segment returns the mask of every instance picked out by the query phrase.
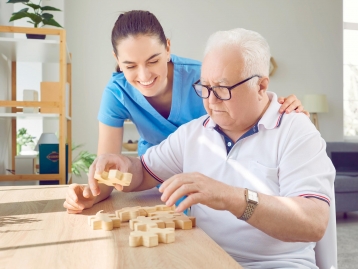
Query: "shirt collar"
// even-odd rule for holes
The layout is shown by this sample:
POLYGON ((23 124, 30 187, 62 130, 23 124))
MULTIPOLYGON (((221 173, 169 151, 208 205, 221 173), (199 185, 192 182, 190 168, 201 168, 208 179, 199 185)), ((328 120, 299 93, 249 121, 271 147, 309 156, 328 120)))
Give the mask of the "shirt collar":
MULTIPOLYGON (((267 92, 267 94, 270 100, 271 101, 269 106, 263 116, 258 122, 258 126, 262 125, 264 128, 269 129, 273 129, 280 126, 282 118, 284 114, 280 114, 279 111, 281 105, 277 100, 277 96, 275 93, 271 92, 267 92)), ((216 125, 216 123, 208 116, 203 122, 203 126, 206 128, 210 129, 214 129, 216 125)))
POLYGON ((269 129, 273 129, 279 127, 281 123, 284 113, 280 114, 279 111, 281 105, 277 100, 277 96, 275 93, 271 92, 267 92, 267 94, 270 100, 271 101, 269 106, 264 114, 258 123, 259 127, 261 124, 264 128, 269 129))

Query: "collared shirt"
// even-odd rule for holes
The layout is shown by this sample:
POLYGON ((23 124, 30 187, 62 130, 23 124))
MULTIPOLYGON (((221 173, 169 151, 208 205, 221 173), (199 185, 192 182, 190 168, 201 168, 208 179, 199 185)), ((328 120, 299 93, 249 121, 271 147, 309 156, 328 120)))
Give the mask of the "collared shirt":
POLYGON ((172 101, 171 109, 169 117, 165 118, 156 110, 151 105, 143 95, 138 90, 128 83, 123 73, 113 73, 112 77, 103 93, 98 118, 99 121, 111 127, 123 127, 124 120, 129 119, 134 122, 141 137, 138 144, 138 154, 141 155, 150 147, 158 144, 177 129, 181 125, 206 114, 203 104, 202 99, 197 96, 192 86, 200 77, 201 62, 172 55, 171 55, 171 60, 174 66, 172 101))
MULTIPOLYGON (((282 116, 279 112, 280 105, 277 101, 277 96, 273 93, 268 93, 271 103, 266 111, 255 127, 257 131, 243 139, 237 140, 228 153, 223 135, 215 130, 216 124, 212 119, 205 116, 182 126, 159 145, 148 150, 146 154, 142 156, 142 163, 149 173, 160 182, 164 181, 174 175, 180 173, 198 172, 216 180, 232 186, 250 189, 262 193, 275 196, 292 197, 303 196, 321 199, 329 203, 332 195, 335 170, 325 151, 325 142, 307 116, 301 113, 292 113, 282 116)), ((314 243, 287 243, 273 238, 255 228, 246 222, 239 220, 228 211, 219 211, 200 204, 191 207, 191 214, 196 217, 198 226, 202 229, 245 268, 316 268, 315 264, 314 243)))

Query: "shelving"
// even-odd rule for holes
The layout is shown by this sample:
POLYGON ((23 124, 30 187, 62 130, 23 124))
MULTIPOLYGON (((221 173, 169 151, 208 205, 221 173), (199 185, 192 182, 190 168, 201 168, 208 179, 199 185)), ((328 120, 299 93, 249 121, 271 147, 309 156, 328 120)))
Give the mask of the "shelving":
MULTIPOLYGON (((59 114, 54 114, 36 113, 25 113, 19 112, 17 113, 0 113, 0 118, 10 118, 14 119, 17 118, 27 119, 38 118, 59 118, 59 114)), ((70 117, 66 117, 67 120, 71 120, 71 118, 70 117)))
MULTIPOLYGON (((60 59, 58 51, 59 51, 60 42, 56 40, 40 40, 32 39, 18 38, 0 37, 0 48, 1 54, 5 57, 7 61, 16 62, 31 62, 54 63, 58 63, 60 59)), ((69 53, 66 53, 66 61, 69 62, 71 61, 69 53)), ((68 51, 66 48, 66 52, 68 51)))
MULTIPOLYGON (((123 142, 127 142, 129 139, 133 141, 137 140, 139 139, 139 135, 135 125, 132 121, 128 120, 127 120, 125 121, 124 122, 124 127, 123 142)), ((136 151, 129 151, 125 149, 122 146, 122 152, 120 152, 124 155, 133 156, 138 156, 138 152, 136 151)))
POLYGON ((0 113, 0 118, 9 118, 11 121, 11 141, 12 169, 15 169, 16 141, 16 119, 45 118, 58 118, 59 130, 59 174, 8 175, 0 176, 0 181, 35 180, 59 180, 60 184, 66 184, 66 176, 71 169, 72 151, 68 151, 68 169, 66 172, 66 157, 65 151, 66 143, 72 145, 71 106, 71 56, 66 45, 66 32, 62 29, 35 28, 4 26, 0 26, 0 61, 4 60, 9 62, 11 77, 11 89, 5 89, 10 91, 11 100, 0 100, 0 107, 6 107, 11 108, 11 112, 7 113, 0 113), (16 78, 17 62, 55 63, 59 63, 59 79, 58 84, 59 96, 58 100, 49 102, 39 101, 17 101, 16 96, 16 78), (21 113, 23 107, 35 107, 44 108, 49 107, 54 108, 56 113, 52 114, 38 113, 21 113), (25 34, 44 34, 48 36, 55 37, 55 39, 40 40, 26 39, 25 34), (19 37, 10 37, 2 35, 2 33, 24 34, 23 38, 19 37), (66 83, 69 83, 68 102, 66 109, 66 83))

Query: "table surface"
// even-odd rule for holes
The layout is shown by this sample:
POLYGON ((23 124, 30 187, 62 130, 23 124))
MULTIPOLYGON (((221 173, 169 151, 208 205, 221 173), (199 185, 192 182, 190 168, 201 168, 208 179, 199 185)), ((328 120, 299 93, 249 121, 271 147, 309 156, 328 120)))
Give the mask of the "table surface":
POLYGON ((13 186, 0 188, 0 268, 122 268, 241 268, 239 264, 233 259, 207 235, 200 228, 196 227, 191 230, 176 230, 175 242, 170 244, 160 244, 156 247, 151 248, 141 247, 129 247, 128 243, 130 230, 127 223, 122 223, 120 228, 116 228, 112 231, 92 230, 87 223, 87 215, 93 215, 100 210, 111 213, 123 207, 134 206, 150 206, 161 204, 160 194, 156 189, 135 193, 129 193, 113 192, 109 198, 78 215, 66 213, 63 204, 67 186, 13 186))

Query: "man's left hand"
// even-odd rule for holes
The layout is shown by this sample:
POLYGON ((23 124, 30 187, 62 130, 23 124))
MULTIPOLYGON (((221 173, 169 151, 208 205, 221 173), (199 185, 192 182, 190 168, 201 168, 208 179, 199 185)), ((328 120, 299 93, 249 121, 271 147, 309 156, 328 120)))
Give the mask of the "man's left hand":
POLYGON ((193 173, 188 173, 178 174, 168 179, 160 186, 159 190, 162 194, 161 199, 166 205, 170 206, 174 205, 177 200, 184 196, 187 196, 176 209, 177 212, 181 212, 193 205, 199 203, 217 210, 227 210, 226 205, 226 201, 230 193, 238 191, 236 190, 238 189, 208 177, 200 173, 195 172, 193 173))

